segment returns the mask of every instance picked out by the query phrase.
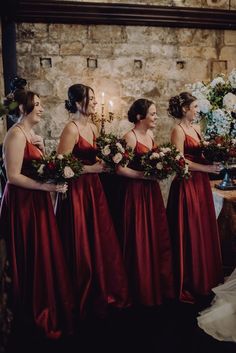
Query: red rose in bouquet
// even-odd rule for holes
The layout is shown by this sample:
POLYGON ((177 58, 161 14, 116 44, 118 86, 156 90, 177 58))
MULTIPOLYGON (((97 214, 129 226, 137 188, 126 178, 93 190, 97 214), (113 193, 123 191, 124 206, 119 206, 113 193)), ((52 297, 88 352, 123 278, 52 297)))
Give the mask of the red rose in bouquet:
POLYGON ((126 166, 133 157, 133 153, 131 148, 127 144, 125 140, 121 138, 119 138, 113 134, 109 133, 110 134, 103 133, 98 137, 96 141, 97 145, 97 157, 105 162, 110 169, 113 173, 118 165, 126 166))
POLYGON ((42 159, 32 161, 32 165, 30 173, 30 176, 34 179, 41 182, 49 182, 57 184, 58 183, 64 183, 68 181, 68 179, 73 179, 78 178, 81 174, 83 167, 81 161, 71 154, 64 155, 60 154, 58 156, 54 150, 50 155, 41 157, 42 159))
POLYGON ((217 135, 216 136, 209 138, 211 139, 201 141, 201 145, 203 154, 206 159, 210 162, 227 162, 231 157, 235 157, 236 155, 236 140, 231 138, 227 135, 223 136, 217 135))
POLYGON ((150 151, 143 155, 141 161, 143 168, 145 176, 150 176, 155 178, 161 180, 165 179, 174 174, 180 178, 187 179, 190 177, 190 173, 188 169, 188 164, 183 156, 174 145, 169 143, 158 146, 156 149, 150 151))

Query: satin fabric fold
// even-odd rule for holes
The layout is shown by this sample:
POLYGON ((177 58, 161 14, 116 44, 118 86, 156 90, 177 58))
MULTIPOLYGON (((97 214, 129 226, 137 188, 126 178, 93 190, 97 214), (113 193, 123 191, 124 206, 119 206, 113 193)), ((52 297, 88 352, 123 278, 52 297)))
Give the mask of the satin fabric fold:
MULTIPOLYGON (((64 245, 64 249, 70 271, 75 293, 79 315, 82 319, 91 314, 102 316, 106 315, 109 305, 119 308, 124 308, 130 305, 129 298, 128 285, 118 241, 105 196, 98 174, 92 174, 86 173, 70 183, 66 199, 59 198, 56 211, 59 226, 62 240, 64 245)), ((89 143, 80 135, 78 142, 73 149, 73 154, 77 157, 81 159, 84 164, 92 164, 96 162, 96 148, 89 143)))
MULTIPOLYGON (((63 334, 70 334, 73 332, 74 320, 73 316, 74 304, 73 294, 65 261, 61 242, 49 192, 26 189, 7 183, 2 200, 0 222, 1 236, 6 240, 7 248, 7 254, 10 265, 11 278, 12 282, 11 287, 11 293, 13 312, 15 318, 33 324, 48 337, 55 339, 59 337, 63 334)), ((22 173, 26 175, 29 171, 31 160, 41 158, 41 155, 36 147, 27 142, 25 150, 22 173)))
MULTIPOLYGON (((160 305, 167 298, 171 299, 174 298, 173 275, 171 246, 165 209, 159 183, 156 181, 139 179, 123 178, 124 199, 123 208, 123 224, 121 235, 121 239, 123 255, 125 265, 131 290, 132 299, 134 303, 149 306, 160 305)), ((134 161, 130 163, 129 167, 136 170, 140 170, 140 159, 142 155, 148 151, 147 147, 137 141, 136 146, 134 151, 135 155, 134 161)))
MULTIPOLYGON (((173 181, 170 190, 167 207, 167 212, 172 243, 176 284, 176 289, 178 297, 181 301, 193 303, 198 296, 208 295, 213 287, 220 283, 223 279, 220 243, 212 193, 209 180, 208 174, 204 172, 192 171, 192 177, 188 180, 180 180, 176 178, 173 181)), ((197 163, 206 164, 206 160, 202 156, 200 147, 198 142, 190 136, 185 135, 184 154, 187 159, 197 163)))

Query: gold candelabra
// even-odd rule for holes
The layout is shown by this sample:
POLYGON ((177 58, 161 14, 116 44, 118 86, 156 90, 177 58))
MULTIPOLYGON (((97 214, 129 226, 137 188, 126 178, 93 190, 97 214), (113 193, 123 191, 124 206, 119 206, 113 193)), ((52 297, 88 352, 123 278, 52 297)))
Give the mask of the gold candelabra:
POLYGON ((113 103, 110 99, 109 104, 109 109, 108 114, 106 114, 105 109, 104 92, 102 92, 101 112, 101 115, 100 115, 96 112, 92 117, 92 121, 96 124, 100 124, 100 132, 103 133, 105 132, 105 123, 107 122, 111 122, 114 118, 113 107, 113 103))

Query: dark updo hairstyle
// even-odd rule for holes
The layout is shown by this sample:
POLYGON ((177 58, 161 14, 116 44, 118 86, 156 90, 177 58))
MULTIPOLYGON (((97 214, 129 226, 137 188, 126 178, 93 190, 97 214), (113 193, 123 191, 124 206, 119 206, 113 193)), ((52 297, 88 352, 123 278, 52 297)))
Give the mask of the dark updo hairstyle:
POLYGON ((151 100, 140 98, 133 103, 129 109, 128 114, 128 120, 133 123, 137 123, 140 119, 141 120, 145 119, 149 108, 151 108, 149 107, 155 103, 151 100), (137 115, 140 115, 140 118, 137 117, 137 115))
POLYGON ((18 76, 15 76, 11 79, 10 84, 10 88, 11 92, 13 92, 18 89, 25 89, 26 84, 27 86, 27 81, 25 79, 18 76))
POLYGON ((18 107, 19 105, 15 98, 15 93, 18 98, 19 96, 19 91, 25 90, 25 86, 27 85, 27 81, 24 79, 16 75, 10 81, 10 92, 6 97, 4 101, 4 106, 6 107, 7 111, 7 128, 9 129, 18 119, 20 115, 19 109, 18 107))
POLYGON ((35 107, 34 102, 34 97, 35 95, 39 97, 37 93, 23 89, 16 89, 12 95, 9 95, 6 100, 6 105, 9 106, 13 103, 17 103, 15 109, 9 112, 18 118, 19 118, 21 114, 21 112, 19 108, 20 105, 22 105, 23 111, 23 113, 27 115, 31 113, 35 107))
POLYGON ((94 94, 94 90, 90 87, 82 84, 75 84, 71 86, 70 86, 68 90, 68 100, 65 100, 65 109, 71 113, 76 113, 78 110, 76 103, 77 102, 82 105, 81 106, 81 112, 85 114, 86 114, 89 102, 89 93, 90 89, 94 94))
POLYGON ((183 92, 178 95, 170 98, 169 102, 169 106, 167 110, 169 115, 174 118, 181 119, 183 116, 183 107, 185 107, 189 108, 190 104, 198 99, 191 94, 187 92, 183 92))

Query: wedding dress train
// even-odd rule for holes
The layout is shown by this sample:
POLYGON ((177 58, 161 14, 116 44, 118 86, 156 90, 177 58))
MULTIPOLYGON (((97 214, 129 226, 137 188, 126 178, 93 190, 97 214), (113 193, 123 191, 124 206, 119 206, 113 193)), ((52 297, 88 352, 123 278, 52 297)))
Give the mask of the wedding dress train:
POLYGON ((236 342, 236 268, 228 278, 225 283, 214 288, 212 290, 216 295, 210 307, 199 313, 201 315, 197 318, 198 322, 198 326, 202 329, 208 334, 212 336, 216 339, 222 341, 229 341, 236 342))

